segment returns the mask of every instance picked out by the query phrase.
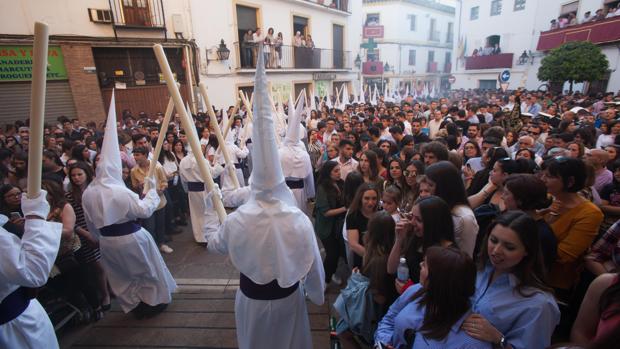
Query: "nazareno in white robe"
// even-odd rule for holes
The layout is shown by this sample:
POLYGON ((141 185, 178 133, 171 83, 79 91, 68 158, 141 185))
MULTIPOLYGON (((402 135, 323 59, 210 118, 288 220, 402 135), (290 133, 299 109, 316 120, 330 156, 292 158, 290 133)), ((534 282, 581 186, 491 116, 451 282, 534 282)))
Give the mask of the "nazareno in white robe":
POLYGON ((113 225, 125 223, 150 217, 158 206, 160 199, 155 189, 150 189, 142 200, 138 195, 127 188, 122 179, 122 170, 116 124, 115 101, 113 92, 110 105, 100 160, 97 166, 97 176, 88 186, 81 197, 86 222, 90 232, 95 234, 99 239, 102 263, 108 277, 109 283, 122 309, 126 314, 142 302, 152 306, 171 302, 171 294, 176 288, 176 284, 165 263, 151 234, 142 227, 129 235, 113 236, 102 236, 99 229, 113 225))
MULTIPOLYGON (((196 242, 203 243, 207 243, 205 232, 216 231, 219 227, 219 219, 216 211, 212 208, 208 208, 206 203, 207 195, 202 177, 198 165, 194 156, 186 156, 179 165, 179 172, 183 185, 187 190, 189 203, 190 217, 193 235, 196 242), (192 185, 187 186, 189 182, 197 182, 202 183, 203 191, 198 191, 192 190, 192 185)), ((220 175, 224 169, 217 164, 216 167, 210 168, 213 179, 220 175)))
POLYGON ((292 193, 296 200, 298 206, 305 214, 310 214, 307 204, 307 200, 315 197, 315 191, 313 171, 309 155, 301 141, 294 145, 284 144, 279 148, 280 159, 284 176, 288 179, 293 178, 298 179, 302 179, 304 184, 304 188, 291 189, 292 193))
POLYGON ((308 349, 313 348, 310 328, 304 295, 306 293, 311 301, 317 304, 323 304, 324 272, 313 227, 308 217, 297 207, 291 191, 286 185, 277 149, 271 107, 267 93, 268 89, 261 44, 259 51, 255 80, 254 121, 252 138, 253 142, 252 156, 254 161, 253 171, 250 178, 250 199, 228 216, 218 231, 207 236, 209 249, 228 254, 232 263, 245 278, 236 294, 235 313, 238 346, 242 349, 269 348, 283 348, 308 349), (267 292, 278 292, 277 288, 285 289, 297 286, 291 293, 278 299, 266 299, 257 294, 262 287, 269 284, 267 292))
POLYGON ((245 296, 241 290, 237 290, 235 306, 235 315, 239 348, 290 348, 309 349, 313 348, 306 303, 304 292, 314 304, 322 304, 324 300, 323 288, 324 282, 324 271, 318 245, 309 218, 296 207, 284 205, 278 201, 268 207, 251 198, 248 202, 229 215, 217 233, 209 235, 208 246, 211 250, 230 255, 233 265, 256 284, 266 284, 273 280, 257 279, 257 273, 268 279, 273 272, 283 276, 284 280, 278 280, 279 286, 285 288, 294 285, 290 267, 278 261, 298 259, 300 265, 307 265, 308 257, 311 264, 306 273, 298 278, 299 288, 286 298, 271 300, 256 300, 245 296), (279 246, 274 242, 273 237, 279 237, 279 246), (267 273, 262 273, 257 270, 262 269, 267 273), (289 255, 280 255, 289 251, 289 255), (253 222, 250 227, 247 222, 253 222))
MULTIPOLYGON (((47 222, 41 219, 27 219, 25 225, 25 232, 21 240, 16 236, 0 227, 0 300, 4 300, 7 296, 20 287, 41 287, 47 282, 50 271, 54 263, 59 248, 62 225, 58 223, 47 222)), ((58 348, 58 343, 53 326, 45 310, 36 299, 32 299, 23 313, 11 321, 0 326, 0 348, 40 348, 53 349, 58 348)))
POLYGON ((148 191, 144 199, 140 200, 138 195, 125 188, 121 188, 107 193, 107 200, 102 201, 103 195, 97 195, 93 192, 99 189, 91 184, 84 192, 82 201, 86 220, 90 231, 98 234, 103 265, 106 271, 109 283, 123 311, 127 313, 137 306, 140 302, 153 306, 171 302, 171 293, 175 291, 176 284, 165 263, 152 236, 146 229, 142 228, 132 234, 120 236, 101 236, 98 229, 113 224, 119 224, 135 220, 139 218, 147 218, 152 215, 159 203, 159 197, 154 189, 148 191), (112 207, 120 207, 127 209, 123 217, 116 222, 107 224, 103 222, 99 213, 112 207))

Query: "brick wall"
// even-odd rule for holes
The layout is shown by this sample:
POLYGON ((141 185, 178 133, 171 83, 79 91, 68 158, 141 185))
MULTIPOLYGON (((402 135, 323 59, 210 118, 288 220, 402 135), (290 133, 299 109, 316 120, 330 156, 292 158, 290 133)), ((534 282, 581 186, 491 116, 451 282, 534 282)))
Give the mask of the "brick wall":
POLYGON ((100 89, 97 74, 84 72, 84 67, 95 67, 91 46, 88 44, 63 44, 61 47, 72 93, 78 117, 83 123, 90 121, 100 122, 105 120, 107 114, 104 107, 101 90, 100 89))

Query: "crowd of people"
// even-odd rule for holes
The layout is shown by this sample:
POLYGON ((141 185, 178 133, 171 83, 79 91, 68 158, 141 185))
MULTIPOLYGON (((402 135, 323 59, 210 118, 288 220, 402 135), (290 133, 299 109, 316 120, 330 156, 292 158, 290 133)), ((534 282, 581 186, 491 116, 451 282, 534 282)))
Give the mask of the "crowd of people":
MULTIPOLYGON (((398 104, 388 102, 349 104, 344 110, 327 108, 320 98, 304 110, 305 146, 311 165, 316 190, 308 196, 312 204, 303 208, 314 220, 314 228, 325 254, 323 265, 327 287, 340 292, 338 334, 344 347, 378 344, 393 348, 453 347, 456 343, 483 348, 545 348, 557 337, 584 347, 600 348, 617 336, 620 322, 620 282, 618 275, 620 248, 620 122, 614 93, 594 95, 459 90, 436 100, 415 100, 408 95, 398 104), (339 290, 347 278, 347 288, 339 290)), ((106 274, 100 263, 99 242, 85 222, 81 196, 95 177, 103 136, 103 126, 60 117, 57 123, 46 124, 43 157, 43 183, 51 209, 47 219, 63 224, 61 246, 48 284, 84 308, 96 321, 111 305, 106 274)), ((155 184, 160 203, 152 216, 139 222, 150 233, 162 253, 174 253, 167 243, 189 219, 188 195, 194 182, 180 174, 190 146, 177 116, 165 130, 159 128, 164 115, 124 112, 117 125, 124 185, 142 196, 150 161, 157 161, 155 184), (156 160, 151 153, 160 133, 165 133, 162 152, 156 160)), ((2 129, 0 141, 0 212, 9 218, 3 227, 19 237, 25 230, 20 198, 26 186, 29 134, 27 123, 17 122, 2 129)), ((253 163, 242 130, 249 117, 246 108, 219 110, 218 120, 232 118, 232 129, 226 142, 243 187, 253 163)), ((213 166, 224 161, 206 115, 200 112, 193 117, 204 155, 213 166)), ((221 174, 217 181, 226 187, 221 174)))
MULTIPOLYGON (((284 38, 282 32, 275 33, 274 29, 270 27, 265 35, 260 27, 253 30, 249 30, 244 34, 241 46, 242 50, 242 67, 255 67, 258 53, 259 45, 262 45, 265 60, 267 69, 282 68, 284 38)), ((297 48, 304 48, 315 49, 315 44, 310 34, 304 35, 300 31, 296 31, 292 41, 292 47, 297 48)))
POLYGON ((585 23, 600 21, 609 18, 615 17, 620 15, 620 6, 609 6, 604 8, 596 10, 594 15, 592 15, 591 11, 586 11, 582 19, 578 20, 575 12, 573 12, 559 16, 557 19, 552 19, 550 23, 550 30, 558 29, 585 23))

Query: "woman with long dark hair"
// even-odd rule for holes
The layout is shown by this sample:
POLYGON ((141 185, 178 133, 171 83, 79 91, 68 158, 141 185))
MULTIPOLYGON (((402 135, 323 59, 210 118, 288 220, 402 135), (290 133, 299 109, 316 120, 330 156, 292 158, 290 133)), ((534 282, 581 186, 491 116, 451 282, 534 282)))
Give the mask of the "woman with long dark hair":
MULTIPOLYGON (((343 189, 344 183, 340 176, 340 165, 335 161, 330 160, 323 164, 320 170, 316 195, 315 216, 315 231, 321 240, 326 253, 326 257, 323 263, 325 271, 325 280, 326 284, 330 282, 335 274, 338 265, 338 261, 342 254, 343 248, 343 244, 341 232, 345 214, 347 209, 344 205, 343 189)), ((339 278, 335 278, 337 282, 339 278)))
MULTIPOLYGON (((378 211, 371 216, 368 225, 368 231, 364 238, 365 240, 366 252, 363 258, 363 263, 361 268, 353 270, 353 274, 352 278, 357 278, 356 273, 361 273, 368 281, 368 291, 372 296, 373 309, 376 310, 371 314, 367 313, 363 320, 364 325, 360 327, 371 327, 383 317, 389 307, 398 296, 393 286, 394 275, 389 274, 386 269, 387 260, 390 249, 394 242, 394 230, 395 224, 393 218, 385 211, 378 211)), ((357 328, 349 328, 349 325, 343 317, 338 325, 337 330, 340 341, 344 348, 359 347, 355 340, 353 331, 358 330, 357 328)), ((354 333, 365 338, 365 333, 360 333, 354 333)), ((371 340, 371 336, 365 340, 371 340)))
POLYGON ((359 165, 359 170, 364 178, 364 182, 376 185, 380 188, 382 188, 383 180, 379 174, 378 159, 377 155, 374 151, 370 150, 365 150, 362 154, 360 158, 359 165))
POLYGON ((403 176, 404 180, 402 190, 400 210, 404 212, 409 212, 412 208, 416 199, 418 198, 419 193, 419 189, 418 178, 424 175, 425 168, 423 162, 419 160, 411 160, 406 166, 403 172, 403 176))
MULTIPOLYGON (((176 232, 172 224, 187 225, 185 216, 180 209, 180 203, 182 199, 183 191, 179 178, 179 164, 174 153, 172 152, 170 144, 166 141, 164 141, 159 156, 158 161, 162 166, 168 181, 168 186, 164 193, 167 200, 167 204, 165 208, 166 212, 166 229, 170 234, 174 234, 176 232)), ((203 148, 205 145, 201 145, 203 148)))
POLYGON ((87 186, 92 182, 94 175, 93 171, 90 165, 81 161, 79 161, 69 167, 68 171, 68 175, 70 183, 68 190, 65 194, 65 197, 74 210, 76 219, 74 231, 78 236, 81 242, 81 247, 74 254, 77 260, 83 267, 83 271, 82 276, 88 280, 92 279, 93 283, 97 285, 98 298, 98 302, 91 305, 99 317, 102 311, 110 309, 110 296, 107 285, 107 280, 105 272, 101 263, 101 255, 98 246, 98 241, 88 229, 85 219, 82 204, 82 195, 87 186))
POLYGON ((180 163, 182 159, 186 156, 187 156, 187 152, 185 148, 185 146, 181 140, 177 139, 178 140, 175 140, 172 147, 172 151, 177 159, 177 163, 180 163))
POLYGON ((396 300, 378 326, 374 340, 392 348, 491 348, 490 344, 481 341, 466 333, 459 328, 464 319, 471 313, 471 296, 475 293, 476 271, 475 264, 467 254, 455 248, 434 246, 427 249, 423 260, 420 264, 420 283, 411 287, 396 300))
POLYGON ((409 278, 414 283, 419 282, 420 274, 420 269, 419 265, 422 260, 425 251, 432 246, 441 246, 446 247, 455 245, 454 228, 451 214, 448 206, 445 201, 436 196, 429 196, 417 200, 409 215, 401 219, 396 226, 397 237, 391 249, 387 267, 388 272, 393 274, 396 273, 400 258, 405 256, 409 270, 409 278))
POLYGON ((551 288, 544 283, 544 266, 536 221, 526 213, 519 211, 508 211, 498 217, 490 227, 483 241, 478 260, 479 265, 472 308, 475 314, 470 316, 463 322, 462 329, 475 338, 503 348, 547 348, 550 344, 551 336, 560 319, 560 313, 551 288))
POLYGON ((397 187, 402 190, 405 184, 405 178, 403 175, 404 167, 404 163, 400 159, 396 157, 392 157, 388 163, 387 179, 384 183, 384 189, 388 187, 393 185, 397 187))
POLYGON ((454 234, 457 245, 471 256, 473 256, 474 251, 479 228, 474 214, 468 203, 463 182, 461 178, 460 172, 455 165, 447 161, 440 161, 429 166, 425 171, 425 179, 429 184, 430 194, 440 197, 447 203, 452 215, 455 230, 454 234))
POLYGON ((353 253, 353 260, 350 266, 360 268, 362 265, 362 259, 365 253, 364 240, 364 235, 366 234, 368 221, 372 214, 378 210, 378 206, 380 194, 380 190, 375 184, 365 183, 360 186, 352 203, 349 209, 346 220, 347 232, 347 239, 348 245, 353 253))
POLYGON ((2 214, 9 218, 9 221, 4 226, 5 229, 21 238, 24 232, 25 219, 21 207, 21 198, 23 194, 21 189, 17 186, 10 184, 5 184, 0 187, 0 214, 2 214))

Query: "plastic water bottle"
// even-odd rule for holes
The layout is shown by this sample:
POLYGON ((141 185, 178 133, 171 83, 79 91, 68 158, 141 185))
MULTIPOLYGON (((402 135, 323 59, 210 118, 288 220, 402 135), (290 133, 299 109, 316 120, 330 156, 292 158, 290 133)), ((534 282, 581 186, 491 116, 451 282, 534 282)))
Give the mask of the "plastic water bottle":
POLYGON ((409 269, 406 262, 406 258, 402 257, 401 256, 399 263, 399 265, 397 269, 397 276, 398 280, 404 283, 405 282, 409 279, 409 269))

